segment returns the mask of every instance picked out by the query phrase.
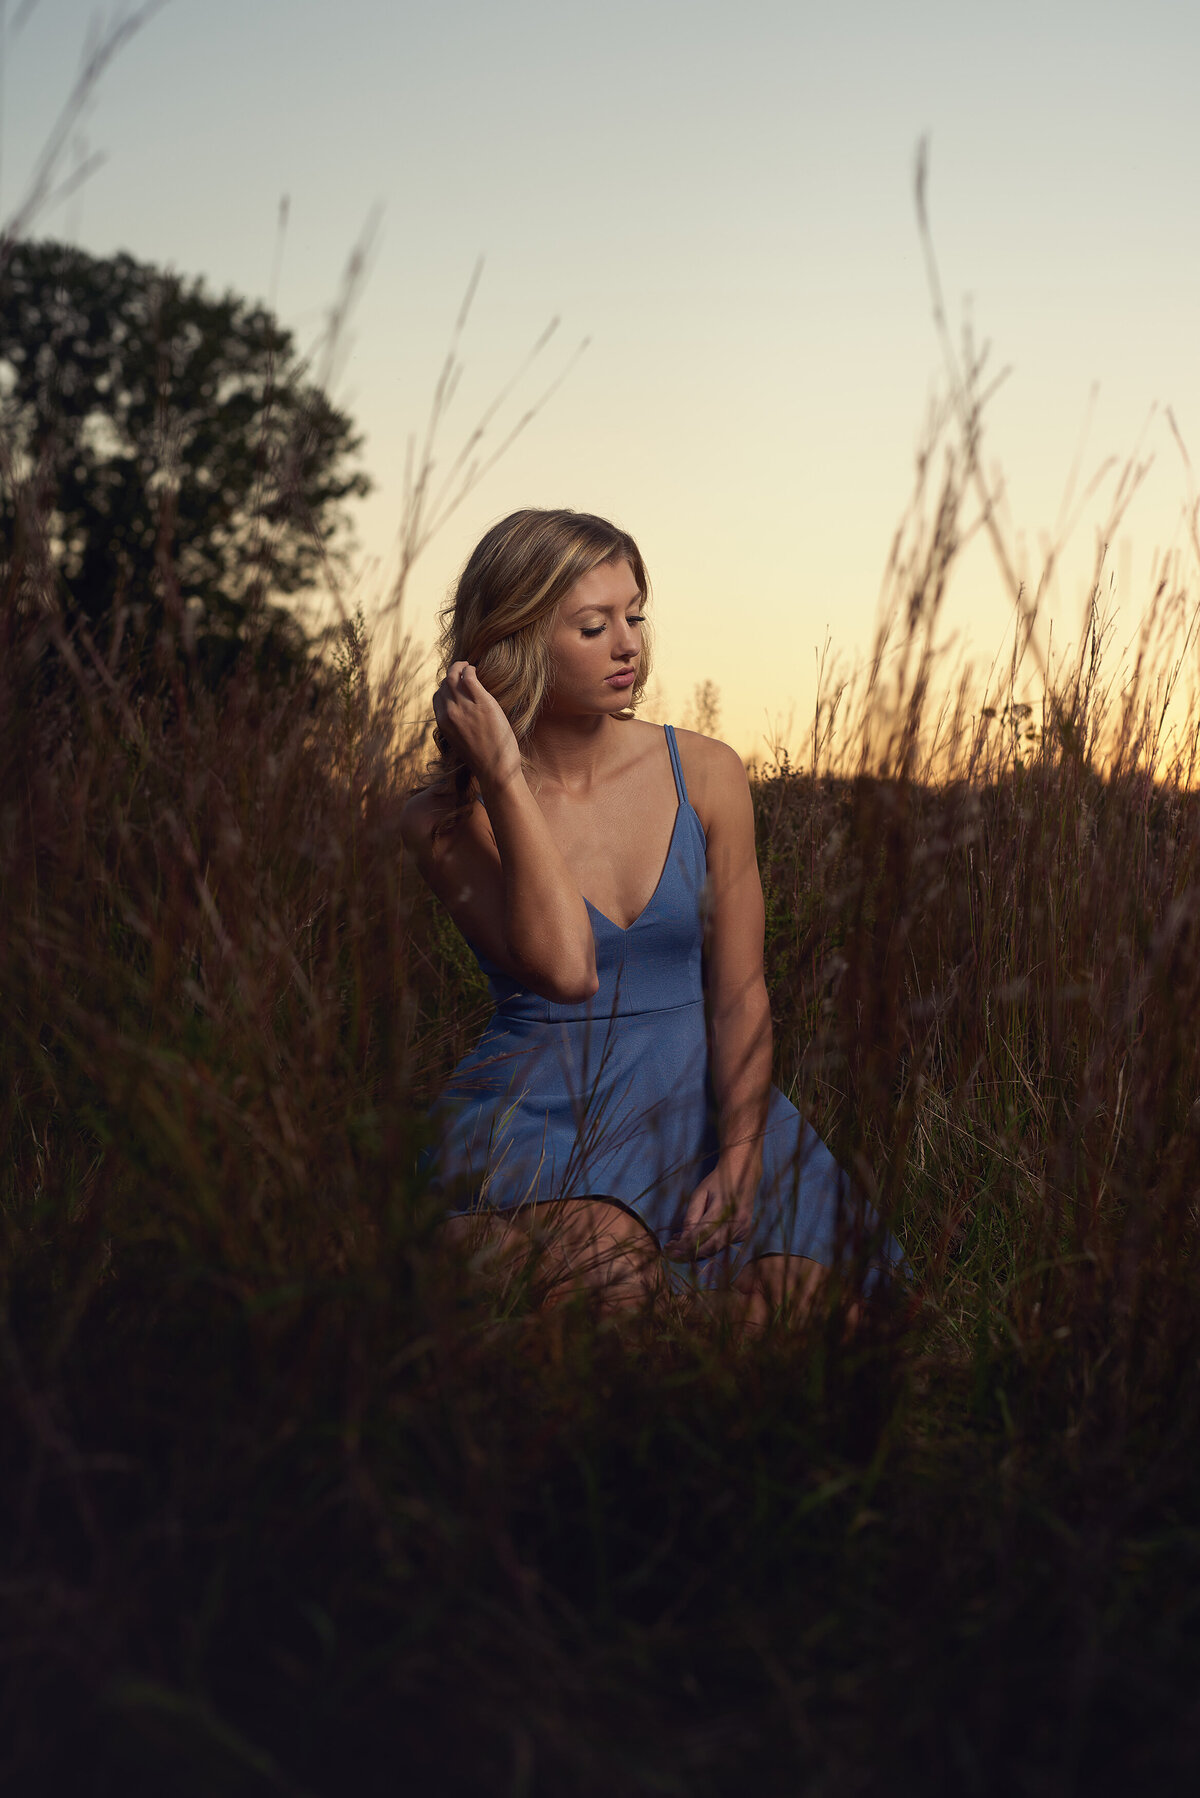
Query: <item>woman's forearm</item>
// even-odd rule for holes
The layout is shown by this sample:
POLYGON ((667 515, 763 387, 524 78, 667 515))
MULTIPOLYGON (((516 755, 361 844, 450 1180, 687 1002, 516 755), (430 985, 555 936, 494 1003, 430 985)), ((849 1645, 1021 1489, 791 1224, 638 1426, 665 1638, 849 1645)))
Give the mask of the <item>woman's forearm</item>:
POLYGON ((717 1112, 720 1163, 737 1181, 748 1176, 756 1178, 762 1162, 762 1139, 768 1105, 772 1067, 772 1032, 769 1002, 764 981, 759 980, 748 993, 715 1000, 710 1011, 711 1069, 717 1112))
POLYGON ((544 996, 567 1003, 591 997, 598 989, 592 923, 578 885, 551 836, 542 813, 521 771, 502 779, 481 782, 481 793, 501 859, 504 887, 504 935, 513 962, 527 983, 544 996))

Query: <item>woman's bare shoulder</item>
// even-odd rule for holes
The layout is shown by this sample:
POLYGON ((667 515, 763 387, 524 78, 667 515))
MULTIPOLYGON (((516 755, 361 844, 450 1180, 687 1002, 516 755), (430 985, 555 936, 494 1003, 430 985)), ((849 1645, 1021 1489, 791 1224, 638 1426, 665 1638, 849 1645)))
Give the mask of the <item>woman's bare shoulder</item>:
POLYGON ((427 788, 418 790, 409 797, 401 812, 400 819, 401 835, 407 847, 415 853, 427 851, 440 824, 446 816, 446 804, 444 798, 427 788))
POLYGON ((700 811, 700 801, 706 794, 716 798, 733 793, 744 793, 748 786, 748 776, 741 758, 731 746, 724 742, 697 732, 676 727, 675 734, 685 779, 693 805, 700 811))
POLYGON ((425 788, 414 793, 403 807, 400 818, 400 828, 403 842, 424 866, 436 856, 439 862, 479 834, 475 814, 482 808, 474 806, 456 820, 449 829, 445 828, 455 808, 452 797, 435 789, 425 788))

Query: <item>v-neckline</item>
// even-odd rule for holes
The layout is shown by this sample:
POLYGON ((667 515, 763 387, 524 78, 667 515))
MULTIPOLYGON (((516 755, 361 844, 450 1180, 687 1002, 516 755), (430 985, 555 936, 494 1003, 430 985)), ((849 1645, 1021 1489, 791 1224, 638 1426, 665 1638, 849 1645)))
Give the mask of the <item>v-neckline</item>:
POLYGON ((677 796, 677 806, 673 825, 662 867, 656 884, 650 896, 634 919, 626 926, 620 926, 583 894, 585 903, 592 912, 620 934, 625 935, 638 925, 653 905, 658 895, 670 864, 681 817, 687 804, 677 796))

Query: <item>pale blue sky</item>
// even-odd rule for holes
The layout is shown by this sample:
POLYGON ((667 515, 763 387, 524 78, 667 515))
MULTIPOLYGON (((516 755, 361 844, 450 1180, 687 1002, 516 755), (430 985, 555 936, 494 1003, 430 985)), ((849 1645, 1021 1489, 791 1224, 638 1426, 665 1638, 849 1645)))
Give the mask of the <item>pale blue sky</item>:
MULTIPOLYGON (((694 681, 709 675, 722 687, 729 736, 746 751, 767 720, 808 711, 816 646, 829 634, 851 656, 868 641, 887 549, 910 485, 913 453, 939 364, 913 216, 912 165, 918 138, 931 139, 931 211, 948 297, 957 316, 968 295, 978 329, 1014 373, 991 410, 988 454, 1001 460, 1032 567, 1040 533, 1053 524, 1094 381, 1101 384, 1085 465, 1131 449, 1153 402, 1171 405, 1200 465, 1200 410, 1195 345, 1200 317, 1200 127, 1192 89, 1200 57, 1200 8, 1164 3, 844 4, 538 3, 383 5, 374 0, 172 0, 108 73, 85 128, 105 167, 41 227, 103 253, 119 247, 254 295, 269 292, 280 195, 292 202, 277 308, 305 342, 315 335, 349 249, 376 202, 384 217, 340 392, 362 427, 377 492, 358 519, 364 551, 386 561, 396 525, 406 433, 418 430, 458 302, 476 255, 487 256, 456 413, 463 432, 551 315, 563 317, 559 344, 524 391, 531 398, 585 335, 592 344, 561 390, 430 551, 413 584, 411 619, 420 636, 472 540, 517 504, 572 504, 614 514, 640 537, 656 582, 660 667, 668 710, 678 717, 694 681)), ((2 181, 6 211, 71 80, 93 7, 78 0, 38 0, 14 40, 22 0, 8 0, 2 181)), ((1186 486, 1163 420, 1147 436, 1158 462, 1125 527, 1131 624, 1155 548, 1172 540, 1186 486)), ((1008 617, 985 558, 972 554, 956 587, 947 623, 986 658, 1001 641, 1008 617)), ((1082 523, 1059 603, 1064 631, 1076 621, 1099 503, 1082 523)))

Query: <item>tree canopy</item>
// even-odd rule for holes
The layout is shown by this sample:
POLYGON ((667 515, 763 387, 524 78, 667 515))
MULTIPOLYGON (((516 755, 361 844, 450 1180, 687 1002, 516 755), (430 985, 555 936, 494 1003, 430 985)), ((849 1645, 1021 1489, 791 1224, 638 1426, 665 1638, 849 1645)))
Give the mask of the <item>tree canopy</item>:
POLYGON ((120 254, 104 259, 63 244, 46 241, 12 245, 0 275, 0 515, 7 557, 36 555, 67 612, 105 641, 119 611, 144 637, 173 626, 220 665, 249 637, 276 632, 295 646, 300 634, 277 601, 311 586, 344 544, 345 501, 370 489, 354 460, 360 444, 350 420, 308 375, 288 330, 264 307, 120 254))

